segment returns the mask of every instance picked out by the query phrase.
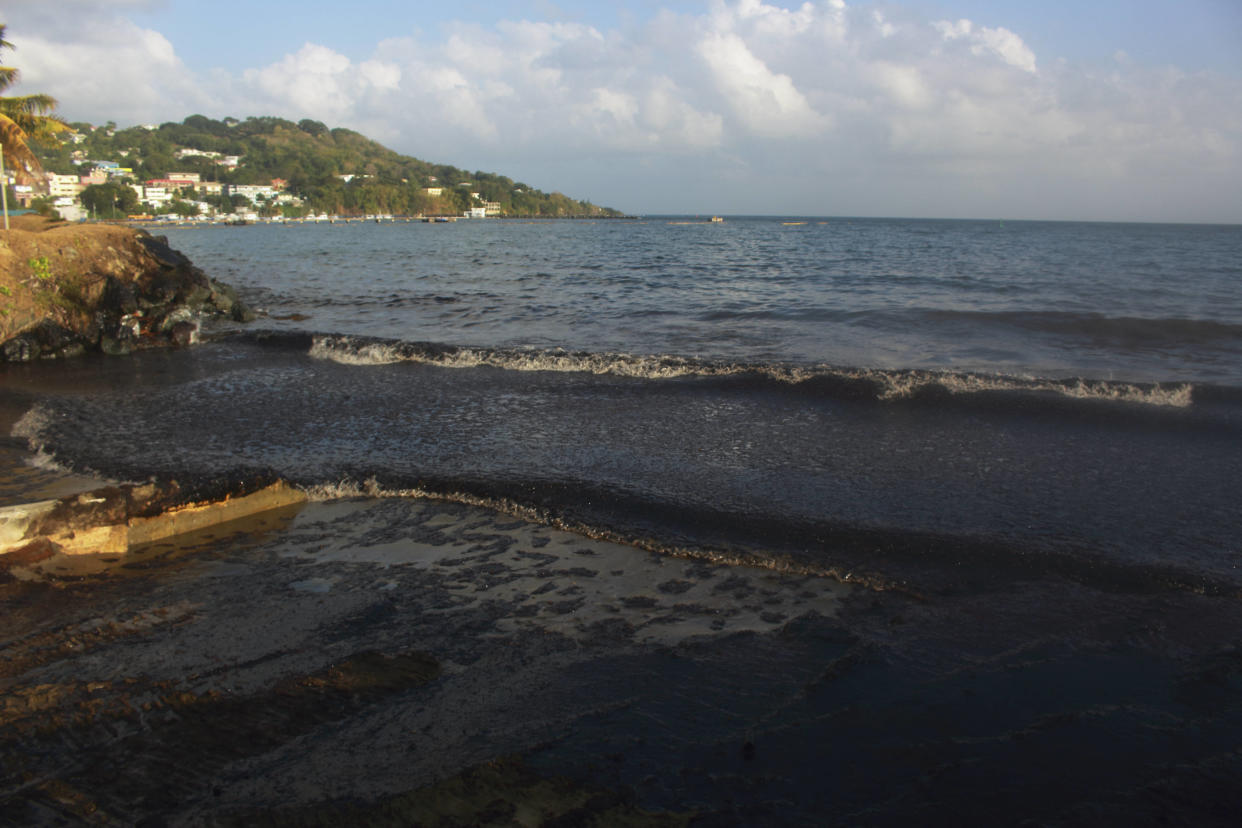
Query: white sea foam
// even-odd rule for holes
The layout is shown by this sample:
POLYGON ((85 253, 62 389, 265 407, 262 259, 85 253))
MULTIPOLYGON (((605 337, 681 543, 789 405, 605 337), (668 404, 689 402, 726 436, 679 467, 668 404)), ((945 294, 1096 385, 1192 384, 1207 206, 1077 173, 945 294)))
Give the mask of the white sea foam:
POLYGON ((607 375, 657 380, 690 377, 723 377, 747 374, 762 376, 781 383, 797 384, 821 378, 872 389, 877 400, 895 401, 909 398, 935 388, 956 395, 990 392, 1044 393, 1085 400, 1102 400, 1184 408, 1192 403, 1193 391, 1191 384, 1147 385, 1078 379, 1057 380, 934 371, 902 371, 841 368, 827 365, 759 364, 707 361, 667 355, 648 356, 619 353, 570 352, 555 350, 423 346, 409 343, 369 341, 339 336, 315 337, 310 356, 349 365, 378 365, 409 362, 452 368, 491 367, 514 371, 537 371, 607 375))
POLYGON ((356 344, 351 347, 342 347, 342 342, 336 339, 316 337, 309 352, 310 357, 324 359, 348 365, 382 365, 404 361, 404 357, 398 354, 394 346, 378 344, 356 344))
MULTIPOLYGON (((49 425, 51 416, 45 407, 37 403, 24 413, 13 426, 10 432, 10 436, 26 440, 28 447, 37 457, 43 454, 44 446, 42 436, 43 430, 49 425)), ((50 458, 46 462, 52 462, 50 458)))
POLYGON ((867 373, 883 385, 884 390, 878 397, 893 400, 911 397, 928 388, 939 387, 953 394, 1010 391, 1049 393, 1077 399, 1114 401, 1176 407, 1191 406, 1193 395, 1193 386, 1184 383, 1168 385, 1155 384, 1146 387, 1134 384, 1077 379, 1070 381, 1013 378, 1000 375, 958 374, 943 372, 924 372, 894 373, 873 371, 867 373))

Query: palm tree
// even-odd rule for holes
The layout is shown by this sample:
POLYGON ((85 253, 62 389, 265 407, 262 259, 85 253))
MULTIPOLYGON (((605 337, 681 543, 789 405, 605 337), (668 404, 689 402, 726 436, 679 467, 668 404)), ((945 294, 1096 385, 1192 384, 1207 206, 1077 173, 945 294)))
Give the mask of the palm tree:
MULTIPOLYGON (((0 98, 0 196, 4 217, 4 229, 9 230, 7 203, 7 182, 4 172, 4 162, 8 161, 13 168, 28 174, 41 171, 41 164, 27 143, 32 140, 55 140, 55 134, 70 129, 65 123, 50 115, 57 103, 53 97, 41 94, 0 98)), ((0 94, 18 81, 19 73, 15 67, 0 66, 0 94)), ((0 50, 15 48, 5 37, 7 25, 0 23, 0 50)))

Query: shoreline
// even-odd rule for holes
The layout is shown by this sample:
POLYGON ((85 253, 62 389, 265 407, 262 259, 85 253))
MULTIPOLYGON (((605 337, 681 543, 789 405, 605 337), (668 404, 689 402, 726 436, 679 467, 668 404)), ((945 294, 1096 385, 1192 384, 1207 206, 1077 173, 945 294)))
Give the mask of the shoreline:
MULTIPOLYGON (((1092 583, 1031 570, 1010 582, 973 588, 968 579, 1001 564, 982 558, 945 563, 950 579, 924 594, 871 590, 826 578, 662 556, 472 505, 425 498, 350 495, 293 503, 147 543, 130 552, 21 563, 23 577, 0 580, 7 634, 0 648, 0 811, 16 824, 133 824, 152 818, 179 824, 313 824, 324 819, 380 825, 394 813, 421 825, 443 820, 532 824, 559 818, 645 825, 933 821, 948 808, 972 824, 1021 819, 1074 824, 1076 814, 1106 812, 1137 825, 1158 816, 1207 824, 1242 805, 1242 759, 1236 752, 1242 707, 1228 691, 1242 674, 1235 641, 1242 615, 1235 595, 1092 583), (1174 747, 1153 732, 1185 735, 1174 747), (936 797, 920 783, 935 777, 936 797)), ((20 381, 0 392, 0 421, 5 435, 41 394, 109 388, 139 364, 154 377, 178 354, 8 368, 20 381)), ((9 459, 30 454, 11 435, 2 446, 9 459)), ((52 485, 80 484, 48 469, 52 485)))
MULTIPOLYGON (((128 552, 114 551, 9 564, 0 585, 7 635, 0 653, 0 758, 5 769, 0 806, 18 822, 133 823, 157 816, 183 822, 300 823, 332 813, 368 825, 396 810, 421 823, 455 814, 469 822, 496 819, 497 808, 526 825, 571 814, 639 825, 686 825, 693 811, 640 805, 622 784, 602 786, 539 765, 547 732, 571 733, 575 722, 625 701, 622 688, 588 690, 594 681, 568 678, 603 657, 661 661, 663 651, 772 634, 799 617, 832 618, 853 589, 826 579, 676 560, 532 523, 479 507, 421 499, 348 497, 286 504, 144 544, 128 552), (564 704, 565 679, 580 686, 578 703, 564 704), (417 753, 408 753, 408 733, 419 733, 417 753), (108 768, 124 766, 124 781, 108 768)), ((41 494, 68 493, 98 480, 47 469, 41 494)), ((20 449, 8 444, 0 455, 0 490, 23 482, 10 469, 20 449)))

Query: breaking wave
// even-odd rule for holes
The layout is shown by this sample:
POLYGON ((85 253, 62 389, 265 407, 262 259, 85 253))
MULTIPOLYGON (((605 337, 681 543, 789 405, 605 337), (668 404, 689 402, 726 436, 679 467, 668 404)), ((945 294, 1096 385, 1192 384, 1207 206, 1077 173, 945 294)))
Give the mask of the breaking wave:
POLYGON ((714 361, 667 355, 645 355, 517 348, 480 348, 421 342, 405 342, 353 336, 315 335, 309 347, 309 356, 348 365, 373 366, 407 362, 450 368, 489 367, 512 371, 575 372, 653 380, 693 378, 760 377, 782 384, 815 387, 827 392, 854 397, 871 397, 880 401, 905 400, 929 394, 963 395, 996 392, 1054 395, 1077 400, 1099 400, 1181 408, 1192 405, 1195 387, 1188 383, 1135 383, 1107 380, 1025 378, 1001 375, 921 370, 894 370, 793 364, 714 361))

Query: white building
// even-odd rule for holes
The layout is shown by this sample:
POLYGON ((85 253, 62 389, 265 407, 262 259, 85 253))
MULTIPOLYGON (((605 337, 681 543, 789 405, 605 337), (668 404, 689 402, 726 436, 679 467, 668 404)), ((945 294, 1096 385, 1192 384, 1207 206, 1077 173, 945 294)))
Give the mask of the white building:
POLYGON ((148 186, 143 188, 142 200, 154 206, 158 206, 172 201, 174 196, 167 187, 162 187, 148 186))
POLYGON ((188 157, 203 157, 211 159, 220 158, 222 153, 211 151, 206 151, 190 148, 185 148, 177 150, 174 154, 174 157, 179 160, 188 157))
POLYGON ((257 201, 260 197, 264 200, 269 200, 273 199, 277 196, 278 192, 275 188, 270 185, 228 185, 228 194, 231 196, 241 196, 246 198, 253 203, 257 201))
POLYGON ((75 198, 83 188, 78 175, 61 175, 54 173, 46 173, 46 180, 50 196, 54 198, 64 197, 75 198))
POLYGON ((86 212, 82 206, 72 197, 59 197, 53 203, 53 207, 63 220, 74 222, 83 220, 86 216, 86 212))

